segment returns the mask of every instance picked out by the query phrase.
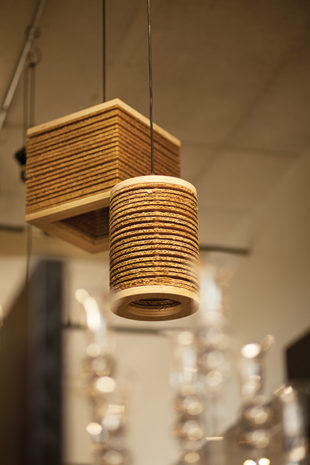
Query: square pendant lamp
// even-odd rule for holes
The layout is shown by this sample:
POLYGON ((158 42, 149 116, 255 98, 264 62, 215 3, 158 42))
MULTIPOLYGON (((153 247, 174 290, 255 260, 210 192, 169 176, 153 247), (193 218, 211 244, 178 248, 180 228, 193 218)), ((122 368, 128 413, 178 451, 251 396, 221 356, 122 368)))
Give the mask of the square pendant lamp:
MULTIPOLYGON (((26 198, 26 221, 55 236, 63 239, 89 252, 98 252, 107 250, 109 243, 109 208, 111 189, 121 181, 130 178, 149 174, 150 132, 150 121, 142 115, 118 99, 112 100, 29 129, 27 133, 26 198)), ((158 126, 154 124, 154 170, 162 175, 180 177, 180 141, 158 126)))

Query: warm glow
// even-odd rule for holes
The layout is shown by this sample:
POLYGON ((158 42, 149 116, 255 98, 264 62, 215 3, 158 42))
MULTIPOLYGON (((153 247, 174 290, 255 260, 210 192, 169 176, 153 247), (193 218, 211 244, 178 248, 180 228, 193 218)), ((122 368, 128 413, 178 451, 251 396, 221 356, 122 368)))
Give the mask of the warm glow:
POLYGON ((200 459, 200 454, 199 456, 198 452, 187 452, 184 457, 184 459, 185 463, 192 464, 193 464, 197 463, 200 459))
POLYGON ((102 426, 98 423, 94 422, 90 422, 86 427, 86 431, 91 435, 94 436, 99 435, 102 431, 102 426))
POLYGON ((283 391, 282 395, 282 399, 285 401, 293 401, 295 398, 295 392, 292 386, 287 386, 283 391))
POLYGON ((257 405, 247 409, 245 413, 245 417, 246 417, 248 421, 253 422, 258 425, 261 425, 265 423, 268 419, 270 412, 270 411, 267 406, 261 405, 257 405))
POLYGON ((203 431, 199 421, 195 420, 187 420, 182 426, 183 432, 190 441, 197 441, 201 439, 203 435, 203 431))
POLYGON ((260 345, 255 343, 250 343, 252 344, 247 344, 242 347, 242 351, 241 352, 244 357, 250 359, 257 357, 261 351, 261 349, 260 345))
POLYGON ((280 396, 286 387, 287 386, 283 384, 274 391, 275 395, 280 396))
POLYGON ((185 367, 185 370, 186 372, 194 374, 198 372, 196 371, 198 371, 196 367, 185 367))
POLYGON ((101 317, 99 309, 97 303, 93 298, 89 297, 84 303, 84 307, 86 311, 87 320, 87 324, 90 330, 92 331, 96 331, 100 328, 101 324, 101 317))
POLYGON ((292 386, 290 386, 282 385, 276 392, 276 394, 281 398, 282 402, 287 403, 293 402, 296 401, 296 393, 292 386))
POLYGON ((114 391, 116 386, 115 380, 113 378, 106 376, 102 377, 101 377, 96 381, 95 385, 97 390, 104 393, 110 393, 114 391))
POLYGON ((105 415, 102 420, 103 425, 107 430, 112 431, 116 431, 119 429, 121 422, 119 417, 112 415, 105 415))
POLYGON ((270 465, 270 460, 268 458, 264 457, 262 459, 261 457, 258 461, 258 464, 261 465, 270 465))
POLYGON ((211 312, 215 312, 221 310, 222 304, 222 293, 220 288, 217 284, 214 278, 214 269, 208 268, 203 274, 201 281, 201 299, 203 303, 202 308, 206 313, 211 312))
POLYGON ((93 343, 88 345, 86 351, 88 356, 94 358, 100 355, 100 346, 97 344, 93 343))
POLYGON ((299 445, 301 446, 294 447, 292 451, 290 452, 289 457, 292 462, 300 462, 305 459, 307 450, 305 446, 303 445, 299 445))
POLYGON ((185 411, 187 412, 191 415, 199 415, 203 410, 203 404, 201 400, 199 398, 195 397, 189 397, 185 398, 183 403, 185 411))
POLYGON ((222 384, 224 380, 223 374, 218 370, 211 370, 206 376, 206 382, 209 388, 211 389, 215 389, 219 388, 222 384))
POLYGON ((291 395, 293 393, 293 389, 292 386, 287 386, 286 388, 285 386, 284 393, 287 395, 291 395))
POLYGON ((178 336, 178 340, 179 344, 184 345, 190 345, 194 342, 194 338, 193 334, 189 331, 181 331, 178 336))
POLYGON ((122 452, 114 449, 109 450, 109 448, 104 454, 103 459, 104 457, 104 462, 102 463, 105 463, 113 465, 120 465, 124 464, 125 460, 122 452))
POLYGON ((90 330, 94 332, 99 330, 102 326, 103 321, 100 312, 98 305, 95 299, 89 295, 85 289, 76 289, 75 294, 77 301, 83 305, 86 312, 87 325, 90 330))
POLYGON ((244 461, 243 464, 244 465, 256 465, 256 462, 255 461, 251 459, 248 459, 244 461))
POLYGON ((270 439, 270 435, 268 431, 264 430, 258 430, 254 431, 249 431, 247 435, 247 438, 245 442, 254 447, 261 449, 263 449, 267 447, 269 443, 270 439))
POLYGON ((75 297, 77 301, 83 305, 85 301, 89 296, 88 292, 84 289, 80 288, 75 291, 75 297))
POLYGON ((125 405, 123 404, 109 404, 108 411, 111 415, 115 415, 119 416, 124 415, 125 411, 125 405))
POLYGON ((265 336, 261 344, 262 350, 265 352, 269 350, 274 343, 275 342, 275 338, 274 335, 269 334, 265 336))

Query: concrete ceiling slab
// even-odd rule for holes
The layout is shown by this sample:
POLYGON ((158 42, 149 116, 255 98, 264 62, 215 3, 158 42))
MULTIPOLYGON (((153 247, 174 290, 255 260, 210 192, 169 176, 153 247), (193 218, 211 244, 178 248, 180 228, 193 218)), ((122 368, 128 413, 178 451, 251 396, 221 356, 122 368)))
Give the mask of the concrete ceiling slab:
POLYGON ((207 162, 211 159, 213 151, 207 146, 205 144, 182 142, 181 149, 181 173, 182 177, 190 182, 194 182, 195 178, 198 176, 202 169, 204 169, 207 162))
MULTIPOLYGON (((309 18, 309 7, 305 9, 305 2, 292 5, 292 2, 274 2, 252 3, 241 0, 233 3, 205 1, 191 2, 161 1, 153 2, 153 38, 154 88, 154 104, 156 120, 179 137, 189 140, 204 141, 210 144, 222 144, 258 100, 264 91, 266 83, 270 80, 295 43, 299 43, 305 32, 309 18)), ((121 93, 126 100, 130 99, 142 111, 147 111, 147 78, 145 32, 145 11, 140 11, 139 16, 128 32, 126 39, 116 59, 112 62, 111 73, 113 80, 111 87, 113 96, 121 93)))
POLYGON ((310 144, 310 59, 310 37, 307 37, 306 42, 302 43, 287 59, 278 75, 266 90, 265 94, 253 109, 248 118, 232 138, 230 142, 234 146, 251 149, 259 147, 264 150, 272 150, 298 152, 306 150, 310 144))
POLYGON ((216 210, 209 208, 199 207, 199 240, 202 245, 215 245, 242 248, 247 248, 251 246, 252 226, 251 216, 245 212, 231 212, 229 209, 225 210, 216 210))
POLYGON ((257 206, 258 202, 263 202, 271 189, 273 189, 277 181, 294 160, 294 158, 288 157, 283 158, 267 156, 263 155, 238 151, 226 151, 218 155, 209 169, 199 181, 196 185, 199 195, 201 207, 222 210, 226 210, 237 213, 240 212, 244 214, 257 206))
MULTIPOLYGON (((259 2, 214 0, 152 0, 153 75, 154 87, 154 120, 183 141, 182 156, 183 177, 197 184, 203 215, 218 210, 219 220, 213 214, 214 228, 223 231, 222 225, 230 218, 231 226, 225 229, 233 231, 238 220, 242 221, 247 214, 249 219, 258 202, 262 202, 293 160, 309 142, 308 131, 310 94, 308 85, 310 70, 307 58, 310 45, 309 38, 310 4, 307 0, 263 0, 259 2)), ((40 26, 41 34, 36 43, 42 53, 42 60, 37 68, 36 81, 36 123, 40 123, 98 103, 102 100, 102 72, 101 1, 86 2, 82 0, 47 1, 40 26)), ((107 2, 107 98, 119 97, 144 114, 148 115, 148 81, 146 31, 146 4, 140 0, 107 2)), ((21 82, 8 114, 8 119, 0 137, 0 192, 9 204, 24 203, 24 188, 19 179, 18 169, 12 157, 22 142, 23 110, 23 87, 21 82)), ((31 20, 36 2, 29 0, 23 2, 4 0, 0 7, 0 61, 2 73, 0 79, 0 96, 3 96, 21 48, 25 30, 31 20)), ((0 210, 0 222, 8 218, 5 207, 0 210)), ((20 213, 16 213, 15 221, 21 221, 20 213)))

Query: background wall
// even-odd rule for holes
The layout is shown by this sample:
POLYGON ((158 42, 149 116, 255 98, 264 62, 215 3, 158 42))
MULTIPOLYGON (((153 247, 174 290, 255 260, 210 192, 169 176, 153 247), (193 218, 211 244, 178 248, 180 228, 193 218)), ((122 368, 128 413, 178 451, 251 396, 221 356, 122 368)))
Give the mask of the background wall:
MULTIPOLYGON (((293 165, 275 186, 270 186, 269 194, 253 213, 253 228, 250 242, 251 254, 243 258, 209 255, 209 261, 223 265, 233 274, 229 291, 231 331, 234 341, 234 348, 237 353, 242 343, 253 341, 260 341, 267 333, 275 335, 276 343, 268 355, 266 363, 266 393, 268 394, 285 381, 284 349, 310 327, 310 246, 309 242, 310 232, 310 151, 306 151, 293 165)), ((132 389, 130 396, 130 415, 129 446, 134 455, 135 465, 157 465, 161 463, 173 463, 179 452, 171 435, 171 404, 173 391, 169 383, 169 372, 171 365, 171 349, 168 339, 151 336, 115 335, 115 353, 118 359, 121 373, 132 389)), ((65 423, 66 445, 65 458, 67 463, 90 463, 90 442, 85 431, 85 426, 90 418, 87 403, 81 393, 80 362, 84 355, 85 337, 81 331, 69 331, 64 336, 66 351, 65 403, 65 423)), ((81 310, 72 298, 76 287, 83 287, 96 296, 100 296, 107 287, 108 280, 107 257, 92 261, 88 259, 68 260, 68 309, 74 321, 81 321, 81 310)), ((21 255, 0 258, 1 278, 0 283, 0 302, 6 311, 15 293, 24 280, 25 257, 21 255)), ((225 401, 226 416, 223 427, 234 421, 238 410, 238 395, 236 377, 232 377, 225 401)), ((199 315, 181 321, 183 325, 199 324, 199 315)), ((129 323, 114 316, 113 323, 124 325, 129 323)), ((173 326, 173 323, 156 323, 155 326, 173 326)), ((144 325, 128 322, 135 327, 144 325)))
POLYGON ((309 330, 310 324, 310 188, 309 180, 310 170, 310 151, 300 157, 282 179, 256 213, 256 226, 253 232, 253 254, 241 262, 232 282, 231 291, 231 320, 234 334, 239 341, 258 340, 268 333, 274 334, 277 344, 271 351, 267 361, 267 388, 269 392, 285 380, 284 359, 283 350, 305 331, 309 330))
MULTIPOLYGON (((285 382, 284 349, 310 327, 310 244, 310 186, 309 182, 310 166, 310 151, 298 159, 276 186, 270 186, 270 194, 254 213, 255 228, 252 232, 251 254, 244 258, 210 256, 209 261, 225 266, 233 274, 229 292, 231 329, 236 357, 242 343, 259 341, 267 334, 274 334, 276 342, 266 359, 266 394, 270 395, 274 389, 285 382)), ((131 386, 129 446, 133 452, 136 465, 153 465, 172 463, 177 458, 178 450, 171 436, 172 410, 171 406, 173 391, 169 384, 169 372, 171 365, 171 347, 167 339, 149 336, 117 335, 115 352, 119 360, 120 368, 131 386)), ((69 462, 83 462, 89 460, 89 443, 84 426, 87 422, 87 406, 80 393, 79 360, 83 355, 85 341, 83 335, 74 333, 67 337, 68 351, 68 380, 66 386, 66 401, 68 439, 66 456, 69 462)), ((107 269, 101 264, 80 262, 71 262, 71 290, 82 285, 98 296, 107 281, 107 269)), ((222 424, 223 428, 235 420, 239 406, 237 377, 235 372, 225 392, 224 407, 225 417, 222 424)), ((199 315, 183 320, 184 325, 199 324, 199 315)), ((73 312, 74 318, 79 318, 79 309, 74 305, 73 312)), ((122 320, 113 317, 114 323, 125 324, 122 320)), ((144 325, 134 323, 135 328, 144 325)), ((155 326, 166 326, 161 322, 155 326)))

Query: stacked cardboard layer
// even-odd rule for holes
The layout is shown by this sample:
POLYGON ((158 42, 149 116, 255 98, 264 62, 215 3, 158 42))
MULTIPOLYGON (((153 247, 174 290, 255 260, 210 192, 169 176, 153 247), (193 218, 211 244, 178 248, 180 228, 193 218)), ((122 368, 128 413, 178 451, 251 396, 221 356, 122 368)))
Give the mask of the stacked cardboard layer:
MULTIPOLYGON (((106 248, 107 243, 104 239, 108 238, 108 207, 111 188, 121 181, 133 177, 150 173, 150 144, 149 121, 137 112, 117 99, 28 130, 26 180, 27 189, 26 198, 26 220, 89 251, 99 251, 106 248)), ((154 166, 156 174, 180 177, 179 141, 154 124, 154 166)))
POLYGON ((197 263, 199 251, 198 242, 198 208, 195 188, 185 181, 165 176, 145 176, 127 180, 119 184, 112 190, 110 209, 110 274, 111 286, 115 293, 117 313, 128 318, 157 320, 177 318, 192 313, 199 289, 197 277, 197 263))

